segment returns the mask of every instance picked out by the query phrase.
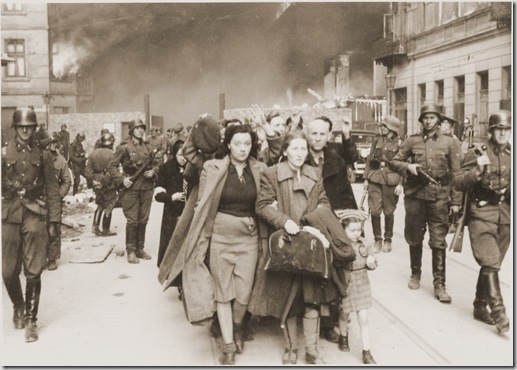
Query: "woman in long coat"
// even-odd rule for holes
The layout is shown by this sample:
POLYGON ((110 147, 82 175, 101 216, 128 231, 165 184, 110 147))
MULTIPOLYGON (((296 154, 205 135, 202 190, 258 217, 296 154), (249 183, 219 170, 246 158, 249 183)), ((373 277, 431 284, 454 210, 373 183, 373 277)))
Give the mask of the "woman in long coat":
POLYGON ((165 192, 160 192, 155 195, 156 201, 164 203, 161 228, 157 264, 159 268, 170 239, 175 229, 178 218, 184 209, 186 196, 184 186, 183 174, 186 160, 179 151, 184 142, 181 140, 176 140, 172 146, 171 153, 171 158, 160 166, 158 172, 158 177, 155 186, 164 188, 165 192))
MULTIPOLYGON (((320 206, 331 208, 324 190, 322 179, 318 176, 317 169, 303 163, 308 155, 308 144, 305 134, 301 131, 296 130, 288 133, 285 137, 282 146, 282 151, 287 160, 267 169, 261 178, 260 190, 257 200, 256 211, 258 216, 264 220, 276 230, 284 228, 288 234, 296 234, 300 229, 300 220, 304 214, 309 212, 320 206)), ((324 302, 324 295, 321 288, 321 280, 304 276, 299 290, 289 312, 284 329, 285 349, 283 360, 283 364, 295 364, 297 359, 297 339, 296 326, 297 316, 303 313, 303 323, 306 346, 306 363, 324 363, 317 349, 317 344, 319 336, 319 304, 324 302)), ((248 310, 253 314, 261 316, 273 316, 277 318, 282 318, 294 283, 296 279, 296 275, 288 273, 263 271, 267 257, 267 239, 263 239, 261 245, 262 249, 252 296, 248 310)))

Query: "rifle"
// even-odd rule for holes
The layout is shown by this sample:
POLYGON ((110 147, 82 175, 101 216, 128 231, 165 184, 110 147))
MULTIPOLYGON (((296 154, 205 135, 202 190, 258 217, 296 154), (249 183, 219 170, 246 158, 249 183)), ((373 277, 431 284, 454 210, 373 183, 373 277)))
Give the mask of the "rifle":
MULTIPOLYGON (((465 191, 463 195, 461 208, 460 211, 460 215, 455 225, 455 229, 453 237, 449 247, 449 251, 461 253, 463 244, 464 228, 467 222, 467 216, 469 212, 470 204, 470 196, 469 191, 465 191)), ((474 125, 470 124, 466 127, 470 130, 467 135, 468 139, 468 146, 470 150, 474 147, 473 142, 473 126, 474 125)), ((486 150, 485 144, 482 148, 482 150, 486 150)))
MULTIPOLYGON (((140 167, 137 170, 130 178, 130 181, 134 183, 144 172, 152 161, 153 161, 158 151, 158 149, 154 148, 149 154, 149 155, 146 160, 144 160, 140 167)), ((119 195, 119 198, 123 198, 122 197, 129 188, 128 188, 122 183, 121 183, 117 190, 119 195)))

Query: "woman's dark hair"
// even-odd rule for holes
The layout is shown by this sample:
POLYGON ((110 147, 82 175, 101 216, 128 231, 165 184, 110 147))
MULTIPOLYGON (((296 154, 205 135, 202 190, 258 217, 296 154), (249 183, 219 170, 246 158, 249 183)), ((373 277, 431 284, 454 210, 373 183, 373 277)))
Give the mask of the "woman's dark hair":
MULTIPOLYGON (((294 129, 301 130, 303 130, 303 117, 300 117, 300 119, 298 123, 294 129)), ((286 126, 289 127, 293 125, 294 123, 294 121, 292 117, 291 116, 287 118, 286 122, 286 126)), ((293 129, 292 127, 291 129, 293 129)))
POLYGON ((231 152, 228 147, 235 134, 242 133, 247 133, 250 135, 252 143, 250 154, 251 157, 257 158, 258 148, 259 148, 258 141, 258 137, 251 126, 247 124, 240 124, 235 125, 231 125, 225 129, 224 139, 222 144, 216 152, 214 156, 217 159, 222 159, 231 152))
POLYGON ((180 148, 183 146, 184 142, 183 140, 177 140, 172 144, 171 149, 171 156, 172 156, 175 161, 176 159, 176 155, 180 148))
POLYGON ((332 132, 333 123, 332 122, 327 116, 321 116, 314 119, 315 120, 321 120, 328 123, 329 125, 329 132, 332 132))
MULTIPOLYGON (((305 133, 301 130, 293 130, 295 131, 290 131, 284 135, 281 146, 281 152, 283 156, 284 151, 288 148, 292 140, 297 139, 302 139, 306 141, 307 142, 307 146, 309 145, 307 137, 305 133)), ((282 161, 286 159, 284 155, 282 159, 282 161)))
POLYGON ((269 113, 266 116, 266 120, 269 124, 273 118, 276 117, 281 116, 279 112, 277 111, 273 111, 269 113))
POLYGON ((350 216, 352 217, 348 217, 341 220, 341 223, 343 227, 347 227, 349 224, 354 223, 360 223, 363 225, 364 225, 364 221, 358 217, 350 216))

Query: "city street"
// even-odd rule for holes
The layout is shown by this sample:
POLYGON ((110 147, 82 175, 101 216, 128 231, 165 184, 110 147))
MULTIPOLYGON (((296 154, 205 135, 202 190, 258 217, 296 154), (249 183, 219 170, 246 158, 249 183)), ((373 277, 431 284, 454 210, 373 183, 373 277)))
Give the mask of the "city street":
MULTIPOLYGON (((175 287, 163 292, 157 280, 156 258, 163 204, 153 202, 147 233, 146 249, 154 258, 136 265, 127 264, 126 256, 117 256, 116 251, 124 248, 124 219, 120 207, 114 210, 112 228, 119 235, 105 238, 95 237, 90 231, 92 213, 85 223, 84 234, 75 240, 64 240, 58 271, 44 271, 38 321, 40 339, 33 343, 24 343, 24 330, 14 330, 12 323, 12 307, 6 292, 2 287, 3 366, 156 366, 219 365, 220 346, 209 334, 209 325, 194 326, 187 322, 175 287), (116 246, 104 262, 88 264, 69 263, 78 247, 95 248, 99 246, 116 246)), ((433 297, 430 249, 424 247, 422 285, 416 292, 406 288, 410 273, 408 248, 403 238, 404 222, 403 198, 401 196, 395 218, 395 234, 392 252, 378 254, 379 269, 369 273, 375 302, 369 317, 372 342, 372 353, 379 366, 437 366, 441 365, 486 366, 512 366, 514 357, 513 316, 513 252, 511 247, 500 274, 503 296, 511 323, 511 331, 505 335, 498 335, 494 326, 488 326, 472 319, 472 304, 478 271, 466 236, 462 253, 447 253, 447 289, 452 298, 452 304, 441 304, 433 297)), ((264 318, 252 320, 255 340, 245 344, 244 353, 236 356, 236 365, 280 366, 283 350, 283 337, 277 321, 264 318)), ((351 329, 349 335, 351 352, 341 353, 335 345, 321 339, 321 352, 328 365, 362 365, 360 336, 356 316, 352 315, 351 329)), ((300 350, 298 364, 304 364, 303 338, 299 329, 300 350)), ((354 184, 356 199, 361 197, 362 185, 354 184)), ((372 235, 369 221, 366 226, 366 236, 372 235)))

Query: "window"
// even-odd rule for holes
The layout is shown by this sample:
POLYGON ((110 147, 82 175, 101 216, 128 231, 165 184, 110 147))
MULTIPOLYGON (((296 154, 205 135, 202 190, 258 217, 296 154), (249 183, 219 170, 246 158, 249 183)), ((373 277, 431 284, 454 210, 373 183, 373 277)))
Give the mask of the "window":
POLYGON ((3 3, 2 6, 2 13, 15 13, 19 14, 20 13, 24 13, 24 11, 23 4, 19 3, 3 3))
POLYGON ((511 110, 512 95, 511 84, 511 66, 507 66, 502 68, 502 89, 501 94, 500 109, 511 110))
POLYGON ((488 121, 489 111, 488 113, 489 105, 489 78, 488 71, 484 71, 477 74, 477 85, 478 89, 477 94, 478 122, 479 126, 478 128, 474 127, 475 132, 473 136, 486 137, 487 135, 488 121))
POLYGON ((465 76, 458 76, 454 78, 454 90, 453 101, 454 105, 453 112, 454 118, 457 119, 458 123, 454 128, 454 133, 457 137, 461 138, 463 134, 464 127, 465 111, 465 76))
POLYGON ((26 67, 25 44, 25 40, 19 39, 7 39, 5 43, 7 56, 14 59, 14 63, 8 63, 5 70, 6 77, 26 77, 26 67))
POLYGON ((425 104, 426 100, 426 84, 424 83, 418 85, 419 103, 420 104, 418 108, 418 110, 425 104))
POLYGON ((440 80, 435 82, 435 103, 440 106, 443 106, 444 102, 444 81, 442 80, 440 80))
POLYGON ((395 104, 395 116, 400 120, 403 130, 401 134, 404 139, 408 135, 407 128, 407 88, 399 88, 394 90, 395 104))

